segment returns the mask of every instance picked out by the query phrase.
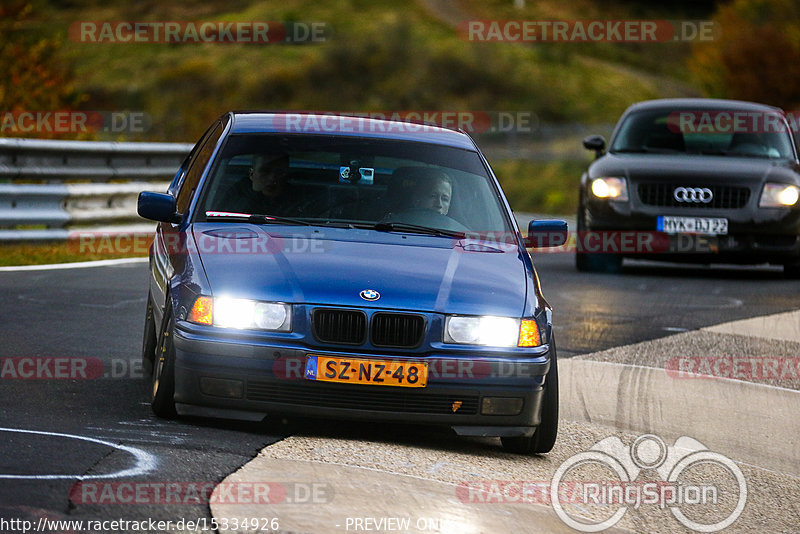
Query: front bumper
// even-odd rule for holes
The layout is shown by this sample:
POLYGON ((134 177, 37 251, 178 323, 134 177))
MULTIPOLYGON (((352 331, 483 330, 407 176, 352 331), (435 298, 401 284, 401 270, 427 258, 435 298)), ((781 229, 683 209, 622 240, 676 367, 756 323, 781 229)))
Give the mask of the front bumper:
MULTIPOLYGON (((598 252, 618 253, 627 257, 663 261, 754 264, 762 263, 789 264, 800 262, 800 210, 785 208, 764 209, 751 206, 743 209, 730 210, 708 209, 697 210, 678 208, 646 206, 636 202, 611 202, 591 199, 586 202, 586 230, 590 237, 583 236, 584 244, 599 242, 591 233, 620 232, 635 233, 628 248, 608 246, 598 252), (674 234, 668 235, 657 231, 659 216, 715 218, 726 218, 728 222, 728 233, 724 235, 674 234)), ((620 237, 606 239, 606 243, 619 243, 620 237)), ((583 252, 593 252, 591 245, 583 247, 583 252)))
POLYGON ((438 351, 418 356, 352 352, 340 348, 308 348, 289 338, 269 340, 227 335, 213 335, 206 329, 178 320, 174 336, 175 358, 175 401, 178 414, 250 420, 260 420, 269 415, 303 416, 450 426, 461 435, 514 436, 531 435, 539 423, 544 381, 553 355, 549 346, 538 347, 529 356, 493 354, 482 356, 468 353, 438 351), (423 388, 332 383, 304 379, 305 361, 310 353, 365 359, 405 359, 428 363, 428 385, 423 388), (485 413, 484 404, 489 397, 504 399, 517 399, 518 413, 495 415, 485 413))

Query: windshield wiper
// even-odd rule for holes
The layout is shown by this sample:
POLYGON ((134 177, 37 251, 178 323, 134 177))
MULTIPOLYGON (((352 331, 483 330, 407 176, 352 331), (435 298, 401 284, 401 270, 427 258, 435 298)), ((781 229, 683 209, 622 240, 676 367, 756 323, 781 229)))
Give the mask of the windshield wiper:
POLYGON ((675 149, 669 148, 664 148, 643 146, 637 148, 633 147, 611 150, 611 152, 618 153, 661 153, 665 154, 678 153, 683 153, 683 151, 675 149))
POLYGON ((617 153, 643 153, 647 152, 645 149, 641 148, 624 148, 622 149, 618 149, 610 150, 610 152, 617 153))
POLYGON ((766 159, 776 159, 768 154, 757 154, 737 151, 735 150, 723 150, 719 149, 717 150, 707 149, 698 151, 697 153, 705 155, 717 155, 737 157, 751 158, 766 159))
POLYGON ((434 235, 438 235, 450 237, 465 238, 465 233, 463 232, 406 223, 396 222, 379 222, 374 225, 373 229, 380 231, 390 232, 394 231, 425 234, 434 235))
POLYGON ((690 152, 690 154, 711 155, 721 155, 726 156, 731 154, 731 152, 726 150, 718 149, 702 149, 695 152, 690 152))
POLYGON ((220 221, 247 222, 257 224, 284 224, 310 226, 314 224, 301 219, 275 216, 264 214, 247 214, 227 212, 206 212, 206 219, 210 221, 220 221))

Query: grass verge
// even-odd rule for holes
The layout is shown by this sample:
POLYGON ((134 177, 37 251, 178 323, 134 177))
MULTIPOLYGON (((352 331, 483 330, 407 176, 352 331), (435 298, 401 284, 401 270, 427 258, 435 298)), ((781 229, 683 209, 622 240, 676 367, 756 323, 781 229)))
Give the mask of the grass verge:
POLYGON ((127 250, 119 248, 113 250, 99 247, 88 248, 82 247, 74 241, 50 242, 32 244, 28 243, 12 243, 0 244, 0 266, 12 266, 58 264, 122 258, 147 257, 147 250, 142 251, 138 247, 127 250))

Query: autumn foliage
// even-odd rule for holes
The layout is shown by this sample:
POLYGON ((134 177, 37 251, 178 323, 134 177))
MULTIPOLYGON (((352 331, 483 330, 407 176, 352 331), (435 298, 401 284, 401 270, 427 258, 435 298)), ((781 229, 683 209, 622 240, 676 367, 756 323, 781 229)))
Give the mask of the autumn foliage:
POLYGON ((757 101, 778 106, 788 110, 796 110, 800 104, 800 77, 797 73, 800 62, 800 4, 795 0, 735 0, 730 3, 721 5, 713 18, 721 30, 718 38, 711 42, 699 42, 695 44, 689 62, 689 69, 709 96, 757 101))
MULTIPOLYGON (((30 4, 18 2, 0 4, 0 19, 2 26, 0 33, 0 112, 5 113, 61 111, 74 109, 79 103, 81 98, 74 88, 71 72, 59 58, 61 41, 37 32, 32 21, 32 10, 30 4)), ((58 133, 36 131, 28 133, 15 132, 13 136, 46 137, 59 137, 58 133)))

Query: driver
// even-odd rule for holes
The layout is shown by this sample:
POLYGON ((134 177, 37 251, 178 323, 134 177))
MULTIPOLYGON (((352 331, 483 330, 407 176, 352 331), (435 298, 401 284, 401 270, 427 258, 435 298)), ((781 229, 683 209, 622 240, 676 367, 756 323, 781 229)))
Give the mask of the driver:
POLYGON ((289 160, 288 155, 254 155, 248 177, 243 178, 227 191, 220 203, 220 208, 227 211, 231 210, 255 214, 289 215, 287 211, 297 200, 287 184, 289 168, 289 160))

